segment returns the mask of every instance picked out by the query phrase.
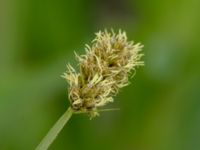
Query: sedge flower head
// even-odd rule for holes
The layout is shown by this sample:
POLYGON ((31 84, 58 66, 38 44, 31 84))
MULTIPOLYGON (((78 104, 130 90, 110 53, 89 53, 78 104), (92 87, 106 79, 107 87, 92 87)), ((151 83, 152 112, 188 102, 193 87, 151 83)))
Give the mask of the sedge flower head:
POLYGON ((135 43, 132 41, 128 41, 126 33, 119 30, 118 34, 113 31, 109 32, 107 30, 103 31, 99 31, 96 35, 95 39, 91 42, 91 46, 87 45, 85 47, 86 55, 79 55, 75 53, 78 63, 78 72, 69 64, 67 64, 67 70, 63 76, 67 81, 69 85, 68 91, 68 95, 71 107, 75 111, 84 112, 88 112, 90 115, 90 117, 95 117, 98 113, 98 108, 104 106, 108 103, 113 102, 113 98, 119 91, 123 87, 127 86, 129 83, 129 76, 135 73, 136 68, 144 64, 141 58, 144 55, 141 52, 143 46, 139 43, 135 43))

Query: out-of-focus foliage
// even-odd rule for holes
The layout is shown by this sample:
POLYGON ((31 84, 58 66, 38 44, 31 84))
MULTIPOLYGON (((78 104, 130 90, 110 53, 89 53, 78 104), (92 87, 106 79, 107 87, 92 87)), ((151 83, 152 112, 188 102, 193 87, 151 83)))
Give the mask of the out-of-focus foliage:
POLYGON ((21 150, 34 149, 41 139, 69 105, 66 92, 67 84, 60 76, 65 70, 65 64, 70 61, 76 66, 73 51, 75 50, 80 54, 84 52, 83 45, 95 37, 93 33, 105 28, 124 29, 130 38, 145 45, 144 52, 145 67, 139 69, 136 75, 132 80, 132 84, 124 89, 120 93, 109 107, 122 108, 119 112, 110 112, 102 113, 100 117, 90 121, 87 116, 77 115, 72 118, 53 144, 50 149, 62 150, 66 149, 75 150, 113 150, 200 150, 200 41, 200 0, 166 0, 162 1, 154 0, 150 1, 144 0, 84 0, 60 0, 56 1, 22 0, 1 0, 0 5, 0 150, 21 150))

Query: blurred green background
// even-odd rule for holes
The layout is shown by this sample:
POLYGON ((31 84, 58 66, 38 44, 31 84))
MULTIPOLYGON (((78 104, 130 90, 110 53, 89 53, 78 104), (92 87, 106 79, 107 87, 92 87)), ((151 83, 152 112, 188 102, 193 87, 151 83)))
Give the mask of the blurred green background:
POLYGON ((200 144, 200 22, 200 0, 166 0, 162 1, 156 0, 149 1, 145 0, 51 0, 0 0, 0 7, 0 150, 29 150, 34 149, 41 139, 69 105, 66 92, 68 84, 59 76, 66 70, 65 63, 70 62, 76 64, 73 51, 75 50, 79 53, 84 53, 84 44, 89 43, 94 37, 94 33, 105 28, 123 29, 127 32, 129 39, 145 44, 144 53, 145 67, 138 69, 137 74, 132 80, 132 84, 122 90, 115 99, 115 103, 109 105, 108 108, 122 108, 118 111, 101 113, 101 116, 90 121, 86 115, 75 115, 65 127, 49 150, 163 150, 200 150, 200 144))

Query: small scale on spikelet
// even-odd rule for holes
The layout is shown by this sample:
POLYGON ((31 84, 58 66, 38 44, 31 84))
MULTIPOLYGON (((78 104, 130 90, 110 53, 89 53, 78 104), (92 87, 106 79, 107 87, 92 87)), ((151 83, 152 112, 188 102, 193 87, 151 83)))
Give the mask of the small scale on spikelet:
POLYGON ((128 78, 131 72, 135 72, 136 67, 140 66, 144 64, 141 60, 142 55, 140 52, 143 46, 139 43, 135 44, 131 41, 127 41, 127 37, 125 32, 121 32, 121 29, 117 34, 113 31, 109 32, 106 30, 103 32, 99 31, 96 35, 96 38, 92 42, 91 47, 86 44, 86 54, 80 56, 75 53, 77 59, 79 63, 79 72, 76 72, 74 68, 69 64, 67 66, 67 70, 63 76, 67 81, 69 85, 68 93, 71 107, 75 112, 88 112, 91 118, 97 116, 98 112, 97 108, 105 105, 110 102, 113 102, 113 97, 118 93, 119 89, 129 84, 128 78))

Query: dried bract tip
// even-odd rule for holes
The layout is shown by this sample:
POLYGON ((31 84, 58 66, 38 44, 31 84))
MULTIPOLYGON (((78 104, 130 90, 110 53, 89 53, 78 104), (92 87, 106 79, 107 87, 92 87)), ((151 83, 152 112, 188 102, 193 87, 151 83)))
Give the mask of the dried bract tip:
POLYGON ((144 63, 140 58, 144 55, 140 53, 143 46, 139 43, 135 44, 131 41, 127 41, 126 33, 120 31, 116 34, 113 30, 111 33, 105 30, 104 32, 99 31, 96 35, 96 38, 92 41, 91 46, 87 45, 85 46, 86 54, 80 56, 75 53, 77 59, 79 64, 79 70, 77 73, 75 70, 69 63, 67 66, 67 70, 63 77, 66 79, 69 85, 68 92, 70 102, 71 106, 74 111, 84 112, 88 112, 92 118, 99 114, 97 108, 105 105, 108 103, 113 102, 113 97, 118 93, 119 89, 129 84, 128 78, 131 72, 135 72, 136 67, 143 65, 144 63))

